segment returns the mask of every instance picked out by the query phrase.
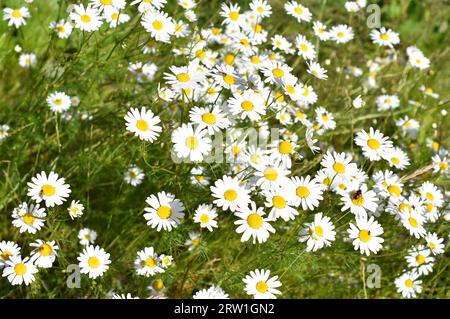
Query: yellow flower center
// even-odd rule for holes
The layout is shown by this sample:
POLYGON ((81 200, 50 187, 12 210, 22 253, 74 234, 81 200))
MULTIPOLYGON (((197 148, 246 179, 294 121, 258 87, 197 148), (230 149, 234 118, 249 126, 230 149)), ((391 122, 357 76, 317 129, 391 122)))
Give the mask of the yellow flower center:
POLYGON ((145 260, 145 266, 150 267, 148 268, 152 268, 156 267, 157 263, 156 259, 152 257, 150 257, 145 260))
POLYGON ((233 11, 229 13, 229 18, 233 21, 237 21, 239 18, 239 12, 235 11, 233 11))
POLYGON ((180 82, 188 82, 190 79, 190 77, 188 73, 181 73, 177 75, 177 80, 180 82))
POLYGON ((16 275, 21 276, 25 274, 27 270, 27 268, 25 264, 23 263, 19 263, 14 266, 14 270, 16 274, 16 275))
POLYGON ((24 222, 29 225, 32 225, 34 222, 36 218, 31 214, 28 213, 26 214, 22 217, 23 222, 24 222))
POLYGON ((158 31, 163 29, 163 23, 157 20, 155 20, 152 24, 152 25, 155 30, 159 30, 158 31))
POLYGON ((390 40, 389 39, 389 35, 386 33, 382 33, 380 36, 380 38, 384 41, 390 40))
POLYGON ((81 17, 81 21, 84 23, 88 23, 91 22, 91 17, 87 15, 82 15, 81 17))
POLYGON ((12 256, 12 253, 7 251, 4 251, 0 256, 3 261, 9 260, 10 256, 12 256))
POLYGON ((369 231, 364 229, 359 231, 359 237, 360 241, 365 242, 365 243, 370 241, 371 240, 371 236, 369 231))
POLYGON ((148 125, 147 121, 141 119, 137 120, 136 125, 136 126, 140 131, 144 132, 148 130, 149 129, 149 125, 148 125))
POLYGON ((114 1, 110 0, 100 0, 100 2, 104 5, 112 5, 112 2, 114 1))
POLYGON ((344 37, 344 33, 342 32, 338 32, 337 35, 337 37, 341 38, 344 37))
POLYGON ((208 223, 209 221, 209 216, 206 214, 202 214, 200 217, 201 224, 202 223, 208 223))
POLYGON ((39 251, 42 256, 47 256, 51 255, 52 251, 53 251, 51 246, 48 244, 45 243, 43 244, 39 247, 39 251))
POLYGON ((277 195, 272 198, 272 200, 273 206, 278 209, 280 209, 285 208, 286 204, 286 202, 284 198, 281 196, 277 195))
POLYGON ((203 122, 205 122, 207 124, 211 125, 215 123, 216 123, 216 116, 213 114, 209 112, 202 115, 202 117, 203 122))
POLYGON ((308 46, 305 44, 301 44, 300 47, 301 51, 306 52, 308 51, 308 46))
POLYGON ((275 78, 279 78, 283 77, 284 73, 284 71, 282 69, 278 68, 274 68, 272 71, 272 73, 275 78))
POLYGON ((153 281, 152 286, 152 288, 156 291, 160 291, 164 286, 163 281, 160 279, 153 281))
POLYGON ((401 188, 399 186, 395 185, 391 185, 387 187, 388 192, 396 197, 399 197, 401 193, 401 188))
POLYGON ((201 50, 197 50, 195 53, 195 56, 199 59, 201 60, 205 58, 206 54, 206 52, 205 51, 200 49, 201 50))
POLYGON ((413 281, 411 279, 407 279, 405 282, 405 286, 408 288, 412 288, 413 286, 413 281))
POLYGON ((114 20, 118 20, 119 17, 119 13, 115 12, 113 14, 112 12, 111 19, 114 20))
POLYGON ((20 10, 16 9, 15 8, 12 12, 12 17, 16 18, 20 18, 22 16, 20 10))
POLYGON ((345 173, 346 169, 344 165, 342 163, 338 162, 337 162, 333 165, 333 169, 337 174, 341 174, 345 173))
POLYGON ((245 100, 247 101, 243 101, 241 104, 242 109, 243 109, 247 112, 249 112, 253 110, 254 109, 254 105, 251 101, 245 100))
POLYGON ((441 170, 442 170, 446 171, 448 168, 448 163, 446 162, 440 162, 438 165, 440 169, 441 170))
POLYGON ((258 281, 256 285, 256 289, 259 293, 263 293, 267 292, 268 288, 269 288, 267 283, 263 281, 258 281))
POLYGON ((390 161, 392 161, 390 162, 396 165, 397 165, 401 162, 400 161, 398 158, 394 157, 392 157, 390 161))
POLYGON ((434 199, 434 197, 432 193, 428 192, 424 195, 426 195, 426 197, 429 201, 433 201, 434 199))
POLYGON ((399 206, 399 210, 400 212, 404 212, 406 211, 410 212, 412 211, 412 207, 407 203, 401 203, 399 206))
POLYGON ((431 213, 433 210, 433 205, 431 203, 427 203, 425 206, 427 210, 427 212, 431 213))
POLYGON ((378 140, 374 139, 373 140, 372 138, 367 141, 367 146, 372 149, 375 150, 379 148, 380 146, 380 142, 378 140))
POLYGON ((235 56, 233 54, 229 53, 224 56, 224 60, 227 65, 234 65, 235 60, 235 56))
POLYGON ((293 148, 292 144, 288 141, 284 141, 280 143, 279 142, 278 149, 281 154, 291 154, 293 152, 293 148))
POLYGON ((425 256, 421 255, 422 254, 418 254, 416 258, 416 260, 417 264, 421 265, 425 263, 426 259, 425 256))
POLYGON ((413 228, 417 228, 419 224, 418 223, 418 222, 415 218, 411 217, 409 217, 408 220, 410 224, 413 228))
POLYGON ((232 189, 231 189, 224 191, 224 198, 228 201, 232 201, 236 200, 236 199, 238 195, 236 191, 232 189))
POLYGON ((94 269, 99 267, 100 266, 100 262, 98 258, 96 257, 91 257, 88 259, 88 263, 89 267, 94 268, 94 269))
POLYGON ((363 206, 364 202, 364 198, 363 195, 358 193, 358 194, 353 195, 351 199, 352 203, 357 206, 363 206))
POLYGON ((315 235, 319 237, 323 237, 324 232, 322 227, 320 226, 316 226, 314 229, 314 231, 315 235))
POLYGON ((197 148, 198 146, 198 140, 197 138, 193 136, 190 136, 185 139, 185 144, 189 149, 193 150, 197 148))
POLYGON ((223 79, 226 84, 230 85, 234 85, 235 81, 234 77, 231 75, 228 74, 224 76, 223 75, 223 79))
POLYGON ((55 195, 56 191, 56 188, 53 186, 49 184, 44 184, 46 185, 43 185, 41 190, 42 190, 43 195, 47 196, 51 196, 55 195))
POLYGON ((157 215, 162 219, 168 219, 171 215, 172 214, 171 207, 167 206, 160 206, 157 210, 157 215))
POLYGON ((267 180, 272 181, 276 180, 278 176, 278 171, 271 167, 266 167, 264 171, 264 176, 267 180))
POLYGON ((263 226, 263 221, 262 217, 258 214, 254 213, 252 214, 250 214, 247 218, 247 222, 250 227, 254 229, 258 229, 263 226))
POLYGON ((301 7, 297 6, 297 8, 296 6, 294 10, 295 12, 296 13, 299 15, 302 15, 304 11, 303 10, 301 7))
POLYGON ((310 192, 308 188, 304 186, 300 186, 296 188, 296 195, 301 198, 305 198, 309 196, 310 192))

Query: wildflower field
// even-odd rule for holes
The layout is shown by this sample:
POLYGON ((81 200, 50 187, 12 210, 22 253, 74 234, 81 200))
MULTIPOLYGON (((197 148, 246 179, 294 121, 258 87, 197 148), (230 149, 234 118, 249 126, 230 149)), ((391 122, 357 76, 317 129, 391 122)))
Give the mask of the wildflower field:
POLYGON ((225 1, 213 0, 0 0, 0 297, 11 298, 449 298, 450 160, 449 82, 450 76, 450 2, 440 0, 345 1, 309 0, 289 1, 279 0, 225 1))

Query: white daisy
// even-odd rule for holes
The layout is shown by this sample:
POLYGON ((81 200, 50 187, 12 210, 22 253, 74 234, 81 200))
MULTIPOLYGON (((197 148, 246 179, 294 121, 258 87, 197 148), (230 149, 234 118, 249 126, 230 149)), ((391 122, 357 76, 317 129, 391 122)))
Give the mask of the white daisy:
POLYGON ((28 188, 28 196, 29 196, 38 203, 44 200, 47 207, 59 206, 64 202, 71 192, 70 186, 66 184, 64 178, 59 178, 58 174, 52 172, 47 176, 46 172, 42 171, 43 172, 37 174, 36 177, 32 177, 32 182, 27 182, 28 188))
POLYGON ((311 223, 306 223, 303 225, 307 228, 301 230, 299 233, 299 241, 303 242, 307 241, 307 246, 306 251, 316 251, 326 246, 330 246, 335 239, 336 232, 334 230, 335 226, 331 223, 331 219, 327 216, 323 216, 323 213, 318 213, 314 215, 314 221, 311 223))
POLYGON ((382 248, 383 238, 379 237, 383 233, 383 229, 379 223, 375 220, 373 216, 368 219, 366 215, 356 218, 356 225, 350 222, 350 228, 347 230, 349 234, 349 238, 353 241, 354 249, 357 250, 359 249, 361 254, 365 253, 368 257, 372 251, 375 255, 382 248))
POLYGON ((45 241, 38 239, 35 242, 30 244, 31 247, 35 247, 32 253, 30 260, 33 261, 35 266, 42 268, 51 268, 53 263, 55 260, 57 255, 57 251, 59 248, 55 241, 45 241))
POLYGON ((140 110, 136 108, 131 108, 130 110, 124 118, 126 122, 126 127, 128 131, 132 132, 142 140, 153 142, 156 140, 162 131, 161 125, 159 125, 161 121, 159 117, 155 115, 151 110, 147 110, 144 106, 140 110))
POLYGON ((184 124, 180 127, 179 127, 173 131, 171 139, 174 144, 174 151, 177 157, 181 159, 187 159, 195 162, 202 161, 204 157, 209 155, 211 151, 212 147, 212 142, 208 135, 208 131, 199 127, 195 127, 191 124, 184 124))
POLYGON ((201 204, 196 210, 193 219, 195 223, 199 223, 201 228, 206 228, 210 231, 213 231, 213 228, 217 228, 217 221, 215 220, 217 217, 216 209, 211 205, 205 204, 201 204))
POLYGON ((153 276, 158 273, 163 273, 164 269, 161 267, 161 263, 158 256, 155 252, 153 247, 146 247, 142 250, 137 252, 137 257, 134 263, 137 275, 139 275, 148 277, 153 276))
POLYGON ((39 204, 34 205, 32 204, 28 205, 25 201, 12 211, 12 216, 13 220, 12 224, 19 229, 20 233, 27 232, 33 234, 40 230, 44 224, 46 215, 44 208, 40 208, 39 204))
POLYGON ((69 96, 66 93, 62 92, 54 92, 48 96, 46 100, 49 107, 52 111, 59 113, 66 111, 70 108, 71 104, 71 100, 69 96))
POLYGON ((174 195, 170 193, 160 192, 155 195, 153 194, 146 199, 146 203, 150 206, 144 209, 147 213, 144 214, 144 217, 147 221, 147 225, 155 229, 159 232, 161 229, 165 230, 170 231, 178 226, 185 215, 183 212, 185 208, 183 204, 180 200, 176 199, 174 195))
POLYGON ((5 268, 3 270, 2 276, 8 279, 12 285, 20 285, 24 284, 27 286, 36 279, 35 278, 34 274, 38 272, 37 268, 29 258, 27 257, 23 259, 19 256, 11 256, 4 264, 5 268))
POLYGON ((223 210, 227 210, 230 209, 230 211, 234 212, 242 207, 246 207, 250 202, 249 189, 241 185, 241 181, 236 177, 232 177, 224 175, 221 179, 217 180, 211 188, 212 196, 216 198, 213 202, 214 204, 223 210))
POLYGON ((239 211, 235 212, 235 215, 240 219, 233 223, 238 226, 236 230, 238 234, 242 233, 241 242, 248 241, 251 237, 253 240, 253 244, 255 244, 257 240, 259 244, 266 242, 270 234, 271 233, 275 233, 275 229, 269 224, 268 219, 264 217, 265 213, 262 207, 257 208, 255 203, 251 202, 249 207, 241 207, 239 211))
POLYGON ((88 274, 89 278, 94 279, 98 277, 103 275, 109 268, 110 260, 110 254, 105 252, 103 248, 96 246, 89 245, 83 250, 77 258, 81 269, 80 272, 84 274, 88 274))
POLYGON ((245 290, 248 295, 252 295, 256 299, 276 299, 276 295, 281 294, 281 292, 277 288, 281 287, 282 283, 278 280, 278 276, 270 277, 270 270, 261 269, 256 269, 250 272, 243 280, 245 284, 245 290))
POLYGON ((78 234, 79 242, 82 245, 86 246, 94 243, 97 237, 97 233, 93 230, 86 228, 84 228, 80 230, 78 234))
POLYGON ((0 242, 0 269, 5 267, 5 263, 12 257, 19 257, 21 254, 21 250, 19 246, 14 242, 10 241, 4 241, 4 240, 0 242))

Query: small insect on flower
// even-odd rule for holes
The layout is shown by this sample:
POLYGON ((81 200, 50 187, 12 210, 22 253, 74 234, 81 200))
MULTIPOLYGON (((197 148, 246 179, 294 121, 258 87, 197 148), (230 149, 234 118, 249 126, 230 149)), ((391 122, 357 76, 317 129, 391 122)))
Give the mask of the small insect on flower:
POLYGON ((29 196, 38 203, 44 201, 46 206, 50 207, 62 205, 71 192, 70 186, 66 184, 64 178, 59 178, 58 174, 52 172, 47 176, 46 172, 42 171, 42 172, 37 174, 36 177, 32 177, 32 182, 27 182, 28 188, 28 196, 29 196))
POLYGON ((106 253, 104 249, 98 246, 89 245, 83 250, 77 258, 81 269, 80 272, 84 274, 88 274, 89 278, 94 279, 103 275, 109 268, 109 264, 111 264, 110 258, 110 254, 106 253))
POLYGON ((159 125, 161 121, 159 116, 155 115, 151 110, 147 110, 144 106, 140 110, 136 108, 131 108, 130 110, 124 118, 126 122, 126 126, 127 130, 133 133, 137 136, 142 140, 152 142, 156 141, 162 131, 162 127, 159 125))
POLYGON ((2 276, 7 278, 12 285, 20 285, 25 284, 26 287, 31 283, 35 281, 35 275, 38 271, 37 267, 33 263, 28 257, 23 259, 19 256, 11 256, 5 263, 5 267, 3 270, 2 276))
POLYGON ((247 294, 252 296, 256 299, 276 299, 276 295, 282 294, 277 288, 281 287, 282 283, 278 280, 278 276, 270 277, 271 270, 259 269, 255 269, 248 274, 243 280, 245 284, 245 290, 247 294))

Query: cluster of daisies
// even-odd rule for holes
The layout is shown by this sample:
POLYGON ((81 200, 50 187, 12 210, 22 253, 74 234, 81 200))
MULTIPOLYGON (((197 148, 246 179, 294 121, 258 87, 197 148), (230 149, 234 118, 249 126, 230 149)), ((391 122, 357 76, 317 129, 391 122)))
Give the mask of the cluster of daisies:
MULTIPOLYGON (((329 60, 318 62, 318 43, 338 48, 353 40, 356 35, 351 26, 343 24, 328 26, 316 19, 310 9, 295 1, 287 1, 283 6, 290 23, 305 26, 312 32, 300 32, 293 38, 264 29, 264 20, 272 15, 272 7, 267 0, 253 0, 245 11, 236 3, 223 3, 220 8, 221 25, 192 28, 197 19, 194 0, 179 0, 178 4, 183 10, 183 19, 176 20, 164 11, 167 0, 91 0, 86 4, 69 5, 67 18, 51 22, 49 26, 60 39, 68 39, 73 32, 94 32, 102 28, 115 28, 136 18, 149 37, 139 47, 149 58, 164 44, 183 38, 183 46, 174 46, 171 53, 185 63, 162 70, 162 82, 158 84, 157 100, 166 106, 160 114, 147 106, 129 106, 124 117, 125 129, 145 143, 154 143, 164 135, 169 133, 173 158, 181 164, 192 165, 191 182, 210 195, 210 201, 200 204, 189 218, 185 211, 189 203, 184 203, 173 194, 164 190, 149 195, 146 200, 143 217, 149 227, 159 232, 171 232, 188 219, 200 230, 190 232, 185 244, 189 252, 203 246, 202 231, 219 231, 219 216, 230 216, 240 241, 263 245, 281 227, 287 226, 301 215, 307 220, 297 235, 299 244, 310 253, 332 246, 338 237, 338 223, 348 213, 350 220, 340 235, 356 251, 365 256, 378 254, 389 239, 385 238, 380 216, 387 214, 398 233, 419 242, 410 248, 406 257, 407 269, 394 282, 403 297, 415 297, 422 289, 422 278, 432 273, 435 261, 445 250, 444 239, 431 229, 444 218, 449 219, 447 194, 430 181, 420 181, 402 172, 410 166, 409 149, 415 150, 420 124, 414 117, 405 116, 394 122, 402 139, 395 140, 375 127, 358 130, 352 141, 351 149, 340 152, 318 140, 336 129, 339 119, 319 103, 319 96, 314 86, 327 81, 329 60), (203 163, 215 158, 218 148, 226 157, 226 173, 215 177, 203 163), (312 157, 321 165, 311 174, 298 174, 303 159, 312 157), (165 113, 185 113, 184 121, 163 128, 165 113), (342 211, 330 211, 322 201, 331 198, 342 211), (306 70, 301 76, 296 70, 299 62, 306 70), (273 139, 273 127, 279 135, 273 139), (266 143, 253 143, 253 138, 266 143)), ((22 233, 36 234, 44 225, 50 208, 64 205, 71 192, 70 186, 54 172, 41 172, 28 183, 29 202, 23 202, 12 211, 12 224, 22 233)), ((20 247, 13 241, 1 241, 0 246, 0 264, 4 275, 13 285, 31 284, 40 268, 50 268, 58 256, 59 246, 52 240, 37 239, 30 244, 30 256, 23 257, 20 247)), ((370 32, 369 40, 387 54, 367 62, 366 90, 379 88, 378 76, 390 63, 400 63, 402 53, 394 49, 400 42, 399 33, 382 26, 370 32)), ((134 266, 137 276, 155 277, 148 288, 152 296, 164 297, 165 284, 158 276, 172 266, 175 258, 148 246, 137 252, 134 266)), ((82 273, 93 279, 103 276, 111 265, 110 254, 96 244, 97 232, 85 227, 77 235, 83 249, 77 259, 82 273)), ((251 269, 242 280, 244 292, 256 298, 276 298, 283 283, 268 269, 251 269)), ((427 143, 433 155, 430 168, 434 174, 448 176, 450 155, 439 143, 436 133, 427 143)), ((129 62, 128 71, 139 85, 156 81, 159 69, 156 61, 129 62)), ((66 118, 71 116, 68 110, 79 105, 80 98, 55 90, 46 99, 47 107, 66 118)), ((402 57, 406 67, 421 70, 430 68, 430 60, 416 47, 410 46, 402 57)), ((401 106, 400 96, 384 90, 374 101, 377 111, 389 115, 401 106)), ((30 10, 24 8, 4 8, 4 18, 10 27, 19 28, 31 17, 30 10)), ((145 171, 133 163, 123 173, 124 182, 135 187, 145 182, 145 171)), ((215 284, 194 293, 193 298, 230 298, 223 289, 215 284)), ((67 210, 71 219, 83 216, 84 205, 73 199, 67 210)), ((21 53, 18 63, 24 68, 36 66, 37 59, 34 53, 21 53)), ((344 6, 348 12, 357 12, 366 8, 366 1, 347 1, 344 6)), ((336 70, 357 78, 366 73, 356 66, 336 70)), ((351 97, 351 107, 357 110, 365 107, 366 103, 361 95, 351 97)), ((439 95, 428 87, 420 86, 424 99, 438 99, 439 95)), ((0 141, 8 136, 9 125, 0 125, 0 141)), ((111 294, 111 298, 135 298, 130 294, 111 294)), ((416 107, 420 102, 410 100, 408 104, 416 107)))

